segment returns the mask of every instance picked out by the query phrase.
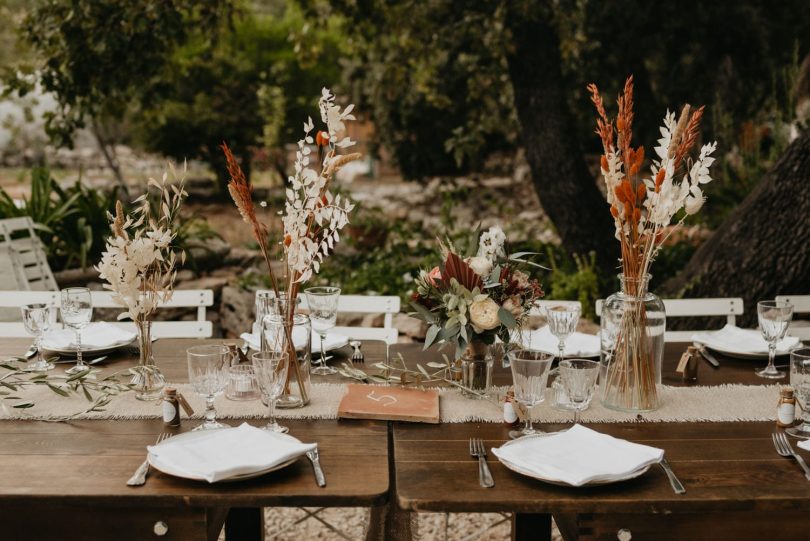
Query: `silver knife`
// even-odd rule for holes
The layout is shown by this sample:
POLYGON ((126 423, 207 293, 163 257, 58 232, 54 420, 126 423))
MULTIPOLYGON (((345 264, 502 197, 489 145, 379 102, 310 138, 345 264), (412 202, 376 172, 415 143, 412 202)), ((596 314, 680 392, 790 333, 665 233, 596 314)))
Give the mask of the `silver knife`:
POLYGON ((319 453, 317 448, 314 449, 306 453, 307 458, 309 459, 312 465, 316 480, 317 485, 320 487, 326 487, 326 482, 325 477, 319 461, 319 453))
POLYGON ((707 350, 706 346, 697 342, 693 342, 694 346, 698 348, 698 350, 706 361, 710 364, 715 368, 719 368, 720 364, 718 360, 707 350))
POLYGON ((662 468, 666 474, 668 478, 672 488, 676 494, 684 494, 686 491, 683 485, 675 475, 666 459, 663 456, 659 464, 662 468))

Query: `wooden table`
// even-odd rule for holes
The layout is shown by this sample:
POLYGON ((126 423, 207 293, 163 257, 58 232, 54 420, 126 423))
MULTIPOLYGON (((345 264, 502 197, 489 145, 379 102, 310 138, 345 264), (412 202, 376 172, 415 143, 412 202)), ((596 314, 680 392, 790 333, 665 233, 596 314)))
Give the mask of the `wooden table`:
MULTIPOLYGON (((387 502, 389 487, 388 425, 384 422, 348 420, 285 421, 293 435, 306 442, 318 442, 328 486, 317 488, 309 461, 302 459, 284 470, 250 481, 212 485, 175 478, 153 471, 144 487, 126 487, 125 482, 145 458, 145 446, 155 442, 156 435, 165 430, 161 419, 145 420, 91 420, 57 423, 34 421, 0 421, 0 540, 141 540, 157 538, 191 541, 217 539, 229 508, 267 506, 382 506, 387 502), (169 527, 165 536, 156 536, 155 527, 161 521, 169 527)), ((153 349, 159 365, 171 382, 186 381, 185 349, 189 346, 223 341, 175 340, 159 340, 153 349)), ((4 339, 0 341, 0 359, 23 353, 30 344, 30 339, 4 339)), ((132 353, 112 357, 103 367, 117 370, 133 363, 132 353)), ((199 421, 184 421, 181 431, 190 430, 199 421)))
MULTIPOLYGON (((471 436, 482 437, 487 447, 498 446, 508 439, 507 426, 490 423, 427 425, 395 423, 393 439, 396 496, 400 508, 413 511, 483 512, 514 512, 513 539, 549 539, 550 516, 553 515, 566 539, 616 539, 620 529, 630 530, 633 541, 643 540, 792 539, 810 539, 810 486, 796 462, 777 456, 770 437, 776 426, 772 422, 722 423, 622 423, 588 424, 597 431, 664 449, 672 467, 688 491, 680 497, 673 492, 662 470, 654 468, 640 478, 610 486, 574 489, 548 485, 509 471, 490 452, 488 460, 496 484, 491 490, 479 487, 477 462, 468 455, 468 441, 471 436)), ((720 357, 721 367, 717 370, 701 360, 698 384, 740 383, 753 384, 771 383, 754 376, 754 368, 765 364, 761 361, 741 361, 720 357)), ((674 370, 675 362, 685 348, 685 344, 666 345, 664 383, 676 386, 682 382, 674 370)), ((508 384, 510 379, 506 370, 496 370, 495 383, 508 384)), ((409 348, 399 348, 406 358, 427 357, 409 348)), ((540 428, 557 431, 565 425, 545 425, 540 428)), ((800 451, 807 461, 810 453, 800 451)))

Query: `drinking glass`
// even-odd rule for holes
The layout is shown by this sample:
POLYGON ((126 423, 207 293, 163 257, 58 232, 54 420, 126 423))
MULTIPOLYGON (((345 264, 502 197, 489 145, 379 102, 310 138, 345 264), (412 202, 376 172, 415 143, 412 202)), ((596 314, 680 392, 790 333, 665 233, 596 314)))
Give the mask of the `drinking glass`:
POLYGON ((786 334, 792 317, 793 307, 790 303, 780 301, 758 301, 757 308, 759 325, 763 338, 768 342, 769 358, 767 367, 756 372, 759 377, 777 379, 785 376, 785 372, 776 369, 774 365, 777 344, 786 334))
POLYGON ((43 359, 41 352, 41 340, 43 333, 49 329, 51 321, 51 306, 43 303, 25 304, 21 308, 22 319, 27 332, 35 336, 35 345, 37 352, 37 358, 35 362, 28 365, 25 370, 40 372, 50 370, 54 368, 54 364, 43 359))
POLYGON ((790 384, 794 389, 795 395, 802 412, 801 416, 802 424, 796 427, 789 428, 785 431, 791 435, 802 438, 810 438, 810 412, 807 411, 810 406, 810 347, 802 347, 792 351, 790 355, 790 384))
POLYGON ((93 309, 91 293, 88 288, 80 287, 61 289, 61 315, 63 323, 75 331, 76 343, 76 350, 77 364, 66 371, 69 374, 74 374, 88 370, 89 366, 84 361, 82 356, 81 335, 81 330, 91 322, 93 309))
POLYGON ((305 290, 309 307, 311 323, 313 330, 317 332, 320 338, 320 342, 321 358, 320 365, 312 369, 312 373, 318 375, 329 375, 338 372, 334 368, 326 365, 324 346, 324 340, 329 329, 333 328, 336 324, 338 303, 341 290, 336 287, 322 286, 324 287, 313 287, 305 290))
POLYGON ((587 407, 593 397, 600 369, 600 363, 596 361, 580 359, 570 359, 559 362, 560 377, 562 385, 566 392, 569 402, 573 405, 575 413, 574 424, 578 424, 581 411, 587 407))
POLYGON ((231 357, 227 346, 221 345, 204 345, 187 348, 187 356, 189 380, 195 392, 204 397, 206 401, 205 421, 193 430, 203 430, 223 428, 228 426, 217 421, 214 403, 215 397, 222 394, 228 381, 228 370, 231 357))
POLYGON ((520 430, 509 431, 509 436, 514 439, 524 436, 534 434, 538 432, 533 428, 531 419, 530 408, 544 401, 549 372, 554 357, 551 353, 527 349, 517 349, 510 352, 510 366, 513 377, 515 399, 525 408, 526 413, 525 426, 520 430))
POLYGON ((546 308, 547 318, 550 332, 558 339, 558 357, 560 360, 564 359, 565 340, 575 331, 578 323, 581 312, 581 306, 577 303, 560 303, 546 308))
POLYGON ((283 392, 286 381, 289 364, 289 352, 271 352, 257 352, 252 355, 252 362, 259 386, 269 407, 269 421, 263 428, 269 431, 281 433, 287 433, 290 429, 279 424, 275 417, 275 408, 276 402, 283 392))

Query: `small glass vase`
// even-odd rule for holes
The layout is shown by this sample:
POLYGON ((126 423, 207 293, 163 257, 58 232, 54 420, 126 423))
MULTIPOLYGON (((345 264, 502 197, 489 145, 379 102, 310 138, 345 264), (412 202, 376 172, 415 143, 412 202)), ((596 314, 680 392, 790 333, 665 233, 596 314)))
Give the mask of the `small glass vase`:
POLYGON ((157 400, 161 398, 166 379, 156 365, 152 351, 151 320, 145 321, 135 321, 137 332, 139 359, 138 365, 130 370, 133 375, 130 381, 137 399, 145 401, 157 400))
POLYGON ((286 409, 303 407, 309 403, 311 395, 311 380, 310 376, 311 358, 311 339, 312 331, 309 316, 302 314, 295 314, 291 321, 287 318, 276 313, 272 313, 265 316, 262 323, 265 345, 268 350, 281 350, 294 351, 295 355, 290 357, 296 361, 289 367, 286 386, 284 392, 275 404, 277 408, 286 409))
POLYGON ((479 341, 472 341, 467 346, 460 360, 461 370, 461 384, 464 388, 461 393, 468 398, 479 399, 485 398, 491 387, 492 375, 494 360, 490 345, 484 343, 479 341))
POLYGON ((602 404, 610 409, 634 413, 653 411, 660 407, 657 385, 661 384, 661 378, 666 322, 664 305, 660 298, 648 290, 650 274, 640 278, 620 276, 621 290, 607 298, 602 308, 600 337, 601 343, 601 363, 600 383, 602 404))

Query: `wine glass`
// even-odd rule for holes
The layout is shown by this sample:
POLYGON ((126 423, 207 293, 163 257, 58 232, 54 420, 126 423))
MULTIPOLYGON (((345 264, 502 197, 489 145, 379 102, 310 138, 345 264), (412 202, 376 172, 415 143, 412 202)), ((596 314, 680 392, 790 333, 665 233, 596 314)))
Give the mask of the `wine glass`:
POLYGON ((810 347, 805 347, 796 349, 790 352, 790 383, 793 388, 801 410, 802 424, 796 427, 789 428, 785 431, 792 436, 803 438, 810 438, 810 414, 807 412, 810 407, 810 347))
POLYGON ((231 358, 228 347, 223 345, 204 345, 187 348, 187 356, 189 380, 196 393, 204 397, 206 401, 205 421, 193 430, 205 430, 229 427, 217 421, 214 403, 215 397, 223 393, 228 380, 228 369, 231 358))
POLYGON ((560 362, 559 367, 561 383, 566 392, 569 402, 573 405, 575 413, 574 424, 578 424, 581 411, 587 407, 593 397, 595 390, 600 368, 600 363, 592 360, 576 359, 568 359, 560 362))
POLYGON ((759 377, 777 379, 785 376, 785 372, 776 369, 774 365, 777 344, 786 334, 792 317, 793 307, 790 303, 772 300, 758 302, 757 307, 759 325, 763 338, 768 342, 769 358, 767 367, 756 372, 759 377))
POLYGON ((318 375, 329 375, 338 372, 334 368, 326 365, 325 355, 324 340, 329 329, 333 328, 336 325, 338 302, 341 290, 336 287, 325 286, 321 287, 313 287, 305 290, 310 312, 310 318, 312 327, 318 334, 320 338, 320 346, 321 358, 320 365, 312 369, 312 373, 318 375))
POLYGON ((547 318, 550 332, 558 339, 558 358, 562 361, 564 358, 565 340, 575 331, 578 323, 581 312, 581 308, 579 303, 560 303, 546 308, 547 318))
POLYGON ((510 431, 509 436, 514 439, 524 436, 534 434, 538 432, 533 428, 530 411, 533 406, 544 401, 549 372, 554 356, 548 352, 526 349, 517 349, 510 352, 510 366, 513 377, 515 399, 525 407, 526 414, 525 425, 521 430, 510 431))
POLYGON ((267 401, 269 408, 269 421, 263 428, 269 431, 280 433, 287 433, 290 429, 279 424, 275 417, 275 407, 277 399, 281 396, 286 383, 289 364, 289 352, 267 352, 257 352, 252 355, 252 362, 259 386, 267 401))
POLYGON ((21 309, 22 319, 27 332, 35 336, 35 347, 37 351, 37 358, 35 362, 28 365, 25 370, 40 372, 50 370, 54 368, 54 364, 43 359, 41 352, 41 341, 43 333, 50 328, 52 310, 50 305, 39 303, 22 305, 21 309))
POLYGON ((82 354, 81 337, 81 332, 83 328, 89 324, 92 319, 92 314, 93 310, 91 293, 89 289, 84 287, 74 287, 61 290, 61 315, 63 323, 75 331, 76 343, 76 350, 77 364, 66 371, 69 374, 75 374, 88 370, 89 366, 84 362, 82 354))

